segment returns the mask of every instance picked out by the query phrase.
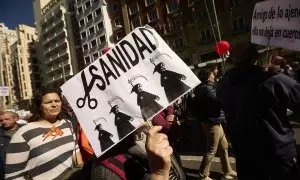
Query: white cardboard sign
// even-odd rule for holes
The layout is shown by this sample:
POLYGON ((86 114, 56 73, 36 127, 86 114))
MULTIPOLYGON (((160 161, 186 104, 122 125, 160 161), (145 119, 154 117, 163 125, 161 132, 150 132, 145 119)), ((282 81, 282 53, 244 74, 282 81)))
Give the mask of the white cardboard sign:
POLYGON ((65 83, 61 88, 64 94, 74 111, 93 148, 96 155, 98 157, 140 126, 145 120, 149 120, 162 110, 200 83, 198 79, 185 63, 177 56, 158 34, 155 30, 148 26, 135 29, 117 44, 108 52, 65 83))
POLYGON ((4 87, 0 87, 0 96, 9 96, 9 88, 6 86, 2 86, 4 87))
POLYGON ((300 51, 300 0, 269 0, 256 3, 252 18, 251 42, 257 44, 267 46, 271 46, 283 48, 300 51))

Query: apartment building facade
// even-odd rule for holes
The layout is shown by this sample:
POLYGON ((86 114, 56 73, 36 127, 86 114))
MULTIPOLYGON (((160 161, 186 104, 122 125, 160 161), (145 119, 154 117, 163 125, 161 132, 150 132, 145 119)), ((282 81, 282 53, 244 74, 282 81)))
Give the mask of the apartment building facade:
POLYGON ((100 0, 75 0, 75 10, 79 28, 81 45, 83 54, 83 60, 84 64, 83 68, 97 59, 102 55, 102 49, 113 46, 113 42, 111 41, 112 31, 110 19, 107 9, 107 5, 106 1, 100 0))
MULTIPOLYGON (((206 5, 204 0, 188 0, 188 6, 192 15, 191 22, 185 27, 185 31, 186 37, 190 47, 186 49, 182 52, 183 56, 188 57, 189 64, 194 65, 205 62, 220 59, 220 58, 215 52, 215 43, 220 40, 218 35, 217 26, 214 14, 212 1, 206 1, 206 5)), ((237 43, 237 42, 250 40, 251 22, 253 10, 256 3, 263 0, 215 0, 215 4, 221 36, 221 39, 229 41, 233 45, 237 43)))
POLYGON ((12 80, 13 75, 12 70, 11 55, 11 51, 10 47, 13 43, 17 41, 18 37, 16 31, 12 30, 7 27, 6 27, 4 23, 0 23, 0 86, 8 86, 9 90, 9 96, 7 97, 0 97, 0 106, 5 109, 10 103, 15 101, 15 96, 13 88, 14 87, 14 83, 12 80))
MULTIPOLYGON (((112 23, 114 39, 116 43, 136 27, 143 26, 147 24, 155 28, 162 37, 177 54, 185 61, 187 65, 196 65, 200 63, 215 60, 220 60, 220 58, 214 51, 215 44, 219 39, 213 9, 212 1, 202 0, 184 0, 179 1, 175 0, 143 0, 139 1, 129 0, 110 0, 110 14, 112 23)), ((251 22, 252 13, 255 3, 263 0, 215 0, 215 4, 221 33, 221 38, 229 41, 233 44, 239 41, 249 40, 250 36, 251 22)))
POLYGON ((38 52, 38 57, 41 61, 42 66, 43 70, 43 85, 50 87, 59 87, 66 81, 79 71, 78 65, 81 60, 80 55, 81 48, 80 43, 76 37, 76 32, 78 29, 76 21, 76 17, 73 6, 75 2, 74 0, 33 0, 34 7, 35 21, 37 29, 39 45, 38 52))
POLYGON ((123 38, 127 34, 137 27, 149 25, 155 29, 170 46, 174 51, 179 52, 183 49, 188 46, 188 42, 186 40, 184 32, 184 28, 187 23, 184 19, 188 18, 190 13, 186 12, 187 7, 187 3, 183 3, 180 9, 176 0, 143 0, 139 1, 131 0, 111 0, 109 6, 111 21, 113 29, 113 38, 116 43, 123 38))

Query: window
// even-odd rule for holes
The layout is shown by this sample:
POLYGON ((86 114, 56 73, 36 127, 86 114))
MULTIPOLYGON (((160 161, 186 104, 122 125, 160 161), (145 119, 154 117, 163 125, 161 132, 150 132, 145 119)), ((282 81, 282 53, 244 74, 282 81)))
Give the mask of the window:
POLYGON ((167 1, 166 7, 167 5, 167 10, 168 14, 169 14, 178 10, 178 6, 176 2, 174 1, 176 0, 172 0, 168 2, 167 1))
POLYGON ((23 79, 25 82, 25 76, 26 75, 22 74, 23 79))
POLYGON ((23 62, 21 57, 20 60, 21 65, 23 62))
POLYGON ((115 3, 112 5, 112 11, 115 12, 119 10, 119 4, 115 3))
POLYGON ((84 19, 81 19, 79 22, 80 27, 84 26, 84 19))
POLYGON ((141 26, 139 17, 138 17, 134 19, 133 19, 131 23, 132 27, 132 29, 136 29, 134 28, 141 26))
POLYGON ((120 17, 116 17, 114 20, 116 26, 117 25, 121 25, 120 17))
POLYGON ((239 6, 240 2, 239 4, 239 0, 230 0, 230 7, 232 7, 239 6))
POLYGON ((89 64, 90 62, 90 57, 88 56, 84 58, 85 64, 89 64))
POLYGON ((138 12, 138 8, 137 3, 131 3, 133 4, 129 5, 129 14, 131 15, 137 12, 138 12))
POLYGON ((22 65, 21 68, 22 72, 24 72, 24 67, 22 65))
POLYGON ((31 35, 31 38, 34 42, 34 37, 35 36, 31 35))
POLYGON ((25 96, 27 96, 27 91, 25 91, 25 96))
POLYGON ((145 5, 146 7, 154 3, 154 0, 145 0, 145 5))
POLYGON ((211 33, 210 29, 207 29, 206 31, 206 35, 207 39, 210 39, 211 37, 211 33))
POLYGON ((26 84, 24 82, 24 88, 26 91, 26 84))
POLYGON ((245 29, 245 24, 243 19, 241 18, 239 18, 238 22, 240 29, 245 29))
POLYGON ((85 5, 85 6, 87 10, 90 6, 91 8, 91 4, 89 0, 85 5))
POLYGON ((106 40, 105 35, 104 35, 100 37, 99 40, 100 44, 104 43, 106 40))
POLYGON ((84 44, 83 47, 83 51, 89 50, 88 49, 88 44, 84 44))
POLYGON ((87 37, 87 35, 86 31, 82 32, 81 33, 81 39, 83 39, 87 37))
POLYGON ((89 14, 87 17, 87 22, 91 21, 93 19, 92 14, 89 14))
POLYGON ((201 38, 203 41, 211 39, 212 35, 211 37, 211 30, 209 29, 203 29, 205 30, 201 30, 201 38))
POLYGON ((233 21, 232 22, 232 27, 233 31, 239 31, 247 29, 246 28, 245 22, 243 18, 239 18, 233 21))
POLYGON ((152 22, 158 19, 158 17, 157 10, 153 10, 155 11, 150 11, 152 12, 148 13, 148 22, 152 22))
POLYGON ((27 40, 30 40, 30 35, 29 34, 25 34, 27 35, 27 40))
POLYGON ((90 35, 95 33, 95 29, 96 28, 92 27, 90 28, 89 29, 89 33, 90 35))
POLYGON ((98 52, 93 54, 93 58, 94 60, 98 59, 99 55, 98 52))
POLYGON ((103 21, 97 24, 98 30, 100 30, 104 28, 104 26, 103 21))
POLYGON ((96 10, 95 13, 95 17, 97 17, 101 15, 101 9, 100 8, 96 10))
POLYGON ((121 31, 119 32, 118 32, 116 36, 116 40, 120 40, 122 37, 122 31, 121 31))
POLYGON ((184 46, 183 38, 181 37, 177 39, 176 39, 174 43, 175 48, 180 48, 184 46))
POLYGON ((97 47, 97 43, 96 40, 92 40, 94 41, 91 41, 91 48, 95 47, 96 45, 97 47))
POLYGON ((77 10, 78 14, 81 14, 83 11, 83 9, 81 5, 80 8, 79 6, 77 10))

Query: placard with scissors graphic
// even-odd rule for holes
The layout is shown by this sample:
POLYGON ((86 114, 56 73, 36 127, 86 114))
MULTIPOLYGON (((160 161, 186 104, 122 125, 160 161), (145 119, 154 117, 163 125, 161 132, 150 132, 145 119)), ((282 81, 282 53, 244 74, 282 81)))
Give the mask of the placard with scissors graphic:
POLYGON ((189 68, 172 50, 153 28, 146 26, 134 30, 113 47, 109 51, 65 83, 61 88, 64 94, 75 113, 95 152, 98 157, 104 153, 133 132, 146 120, 151 120, 154 116, 186 93, 200 83, 198 79, 189 68))

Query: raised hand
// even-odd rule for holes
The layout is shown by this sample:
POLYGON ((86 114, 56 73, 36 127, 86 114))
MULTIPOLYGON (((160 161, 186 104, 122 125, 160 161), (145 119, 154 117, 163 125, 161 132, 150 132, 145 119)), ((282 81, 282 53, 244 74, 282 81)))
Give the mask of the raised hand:
POLYGON ((168 137, 164 134, 158 132, 163 128, 160 126, 154 126, 154 127, 150 129, 147 135, 146 145, 147 156, 149 164, 149 166, 151 174, 151 179, 154 180, 168 180, 169 178, 169 173, 171 166, 171 156, 173 152, 172 148, 169 144, 168 137))

